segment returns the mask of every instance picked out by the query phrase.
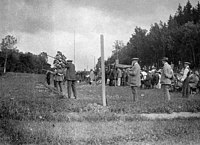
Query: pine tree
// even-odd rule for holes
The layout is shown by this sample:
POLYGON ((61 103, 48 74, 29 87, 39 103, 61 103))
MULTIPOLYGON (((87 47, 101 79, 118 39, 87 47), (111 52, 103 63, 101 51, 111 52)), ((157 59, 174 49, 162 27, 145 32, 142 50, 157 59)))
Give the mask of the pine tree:
POLYGON ((183 10, 184 20, 184 24, 190 21, 192 21, 192 6, 189 0, 188 1, 186 5, 187 6, 184 6, 183 10))

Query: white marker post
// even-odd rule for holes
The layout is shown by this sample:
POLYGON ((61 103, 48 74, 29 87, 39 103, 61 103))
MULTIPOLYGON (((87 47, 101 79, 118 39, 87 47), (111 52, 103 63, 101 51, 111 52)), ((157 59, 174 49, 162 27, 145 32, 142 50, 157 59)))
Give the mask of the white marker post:
POLYGON ((104 36, 102 35, 100 35, 100 39, 101 51, 101 65, 102 79, 102 94, 103 102, 103 106, 106 106, 106 102, 105 87, 105 72, 104 57, 104 36))

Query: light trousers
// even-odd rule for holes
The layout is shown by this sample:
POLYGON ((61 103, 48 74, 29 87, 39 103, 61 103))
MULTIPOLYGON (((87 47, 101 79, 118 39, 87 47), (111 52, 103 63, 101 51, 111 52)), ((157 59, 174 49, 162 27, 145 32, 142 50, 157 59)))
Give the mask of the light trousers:
POLYGON ((117 85, 117 86, 121 86, 121 78, 118 78, 117 85))
POLYGON ((164 96, 164 98, 168 100, 168 101, 172 99, 171 98, 169 91, 170 89, 170 85, 168 84, 162 84, 162 86, 161 86, 163 90, 164 96))
POLYGON ((136 101, 138 101, 138 87, 136 86, 131 86, 131 87, 133 98, 134 103, 136 101))

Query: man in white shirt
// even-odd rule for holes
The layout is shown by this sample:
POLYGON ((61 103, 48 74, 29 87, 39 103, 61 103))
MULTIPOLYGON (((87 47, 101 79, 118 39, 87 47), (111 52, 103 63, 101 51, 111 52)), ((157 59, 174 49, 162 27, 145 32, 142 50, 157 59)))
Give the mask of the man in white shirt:
POLYGON ((184 98, 188 98, 189 96, 189 91, 190 93, 189 88, 189 82, 190 68, 189 67, 190 63, 188 62, 184 62, 184 68, 183 75, 181 79, 182 83, 183 81, 182 92, 182 97, 184 98))
POLYGON ((117 68, 117 78, 118 76, 117 80, 118 78, 117 82, 117 86, 121 86, 121 84, 122 72, 120 68, 117 68))

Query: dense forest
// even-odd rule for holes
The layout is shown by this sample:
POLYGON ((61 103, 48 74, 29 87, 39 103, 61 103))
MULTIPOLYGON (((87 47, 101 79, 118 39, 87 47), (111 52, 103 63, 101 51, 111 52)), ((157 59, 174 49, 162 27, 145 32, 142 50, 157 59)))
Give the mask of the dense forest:
POLYGON ((142 66, 146 65, 147 66, 153 65, 159 67, 161 66, 160 59, 164 56, 168 57, 171 63, 175 64, 176 67, 185 61, 189 61, 192 63, 192 67, 200 67, 200 3, 198 2, 194 8, 191 4, 189 0, 183 8, 179 3, 177 10, 173 16, 170 14, 169 19, 166 23, 161 22, 152 24, 149 32, 146 30, 139 27, 136 27, 129 41, 125 46, 121 47, 121 45, 115 45, 113 53, 111 57, 106 61, 106 64, 110 64, 114 63, 117 58, 119 59, 119 63, 124 64, 130 64, 131 58, 136 57, 140 57, 140 62, 142 66))

